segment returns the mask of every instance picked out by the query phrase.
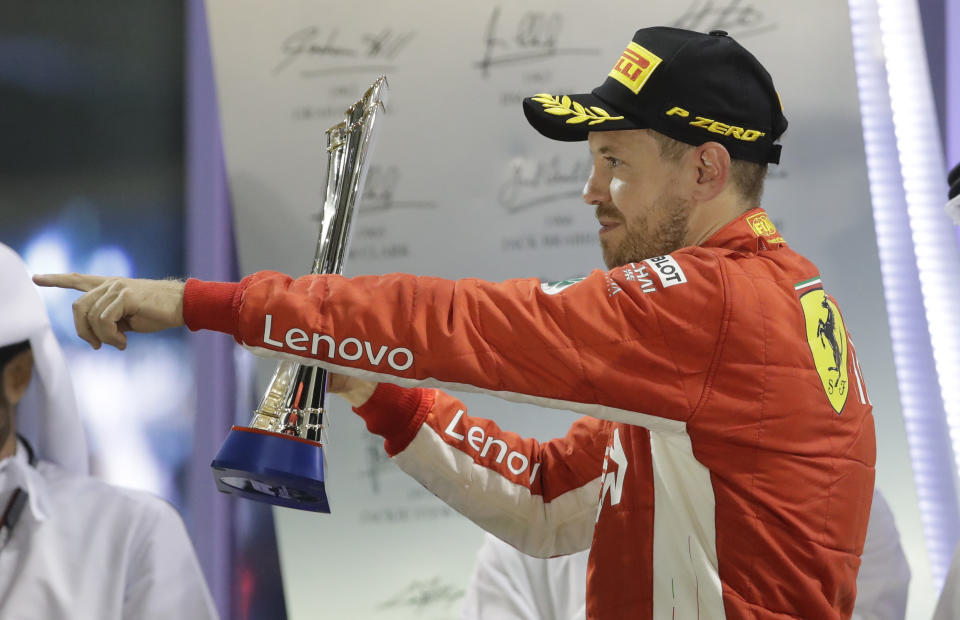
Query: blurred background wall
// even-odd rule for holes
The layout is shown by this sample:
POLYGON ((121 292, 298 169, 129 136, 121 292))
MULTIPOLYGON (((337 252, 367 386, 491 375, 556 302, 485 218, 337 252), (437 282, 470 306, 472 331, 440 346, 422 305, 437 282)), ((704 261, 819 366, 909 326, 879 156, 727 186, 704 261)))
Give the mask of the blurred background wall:
MULTIPOLYGON (((229 173, 222 131, 224 73, 237 85, 258 66, 222 59, 215 79, 215 48, 228 49, 229 31, 254 34, 269 22, 327 28, 326 16, 337 14, 345 36, 384 35, 400 55, 415 18, 397 16, 366 34, 356 8, 313 2, 243 2, 231 17, 229 1, 145 2, 0 0, 0 240, 19 252, 35 272, 77 271, 148 277, 187 276, 229 280, 259 267, 304 272, 313 246, 291 256, 272 251, 283 239, 250 239, 259 224, 235 225, 236 193, 258 197, 261 219, 275 219, 277 200, 253 174, 229 173), (234 227, 240 244, 252 248, 237 261, 234 227)), ((304 539, 318 544, 298 559, 278 551, 271 510, 216 493, 207 466, 230 423, 245 423, 263 380, 250 359, 225 338, 174 333, 132 340, 128 352, 91 351, 73 334, 69 292, 44 291, 52 321, 69 359, 93 453, 93 473, 117 484, 150 490, 169 499, 185 516, 219 608, 227 618, 311 617, 309 610, 322 609, 324 595, 289 584, 321 580, 314 573, 334 574, 346 563, 364 571, 368 550, 354 545, 351 559, 328 557, 343 529, 331 519, 281 510, 281 549, 293 550, 304 539), (281 558, 288 570, 285 594, 280 575, 281 558), (314 572, 311 561, 327 565, 314 572)), ((495 242, 509 259, 492 265, 458 250, 457 234, 485 225, 473 206, 444 211, 448 197, 417 192, 429 184, 429 173, 394 159, 371 177, 372 202, 359 226, 353 262, 371 270, 414 269, 424 272, 503 278, 524 274, 559 279, 596 266, 592 239, 578 238, 576 230, 589 230, 589 213, 577 205, 578 182, 568 182, 553 220, 529 210, 512 219, 570 237, 566 247, 589 261, 584 269, 562 259, 531 273, 525 235, 504 235, 495 242), (412 248, 398 232, 407 220, 434 227, 420 248, 412 248)), ((410 520, 390 506, 423 511, 422 527, 460 519, 405 485, 343 407, 332 455, 336 480, 360 480, 379 501, 347 509, 347 515, 390 532, 389 520, 410 520)), ((960 11, 955 0, 919 0, 923 39, 937 128, 927 141, 953 164, 960 158, 960 11)), ((884 484, 908 490, 892 498, 914 571, 910 618, 927 618, 936 594, 902 416, 897 406, 887 442, 891 456, 877 471, 884 484)), ((378 617, 401 618, 420 613, 414 595, 433 595, 436 617, 455 617, 460 587, 479 535, 467 523, 452 528, 465 537, 439 544, 456 550, 458 571, 443 582, 411 569, 411 562, 430 565, 430 556, 398 558, 375 569, 399 584, 379 601, 378 617)), ((575 72, 555 63, 517 73, 510 88, 497 90, 497 107, 507 109, 532 90, 591 87, 602 75, 594 67, 575 72)), ((299 126, 323 130, 331 113, 360 94, 344 84, 316 91, 317 79, 305 98, 294 83, 273 94, 299 101, 285 111, 300 115, 299 126)), ((435 132, 411 108, 415 89, 431 87, 451 99, 428 75, 395 82, 394 104, 407 131, 396 139, 433 149, 435 132)), ((465 48, 483 62, 494 4, 446 16, 453 30, 477 35, 459 40, 440 37, 436 48, 448 56, 465 48)), ((708 15, 729 7, 740 11, 742 34, 763 37, 764 23, 750 23, 772 3, 701 0, 670 8, 668 3, 650 3, 653 14, 708 15)), ((642 20, 638 13, 599 51, 590 37, 574 36, 587 64, 609 65, 609 46, 620 47, 642 20)), ((321 185, 323 153, 319 148, 285 170, 299 182, 310 175, 309 188, 321 185)), ((520 143, 506 139, 514 158, 494 169, 500 180, 528 173, 520 143)), ((530 412, 516 412, 511 428, 542 437, 551 435, 530 412)), ((560 178, 583 176, 578 157, 557 160, 549 171, 560 178)), ((779 221, 794 244, 806 249, 807 230, 787 216, 779 221)), ((500 13, 502 32, 514 44, 521 7, 500 13)), ((884 308, 863 319, 889 343, 884 308)), ((253 155, 289 148, 258 136, 248 149, 253 155)), ((548 10, 528 36, 551 37, 555 26, 548 10)), ((305 198, 290 208, 308 213, 315 207, 305 198)), ((447 141, 444 159, 457 160, 456 150, 447 141)), ((376 59, 386 69, 397 67, 393 57, 376 59)), ((340 515, 351 492, 345 487, 340 494, 340 515)), ((484 178, 467 193, 482 197, 484 178)), ((522 197, 507 196, 507 206, 523 205, 522 197)), ((873 335, 857 330, 859 345, 873 335)), ((568 20, 565 31, 577 33, 575 22, 568 20)), ((769 62, 787 64, 787 53, 769 62)), ((316 233, 294 219, 310 238, 316 233)), ((443 130, 449 138, 463 127, 443 130)), ((849 305, 842 288, 834 293, 849 305)), ((773 178, 771 196, 780 197, 773 178)))
MULTIPOLYGON (((194 64, 202 73, 191 72, 191 54, 205 54, 205 38, 189 46, 191 25, 204 38, 203 3, 91 0, 87 2, 1 0, 0 13, 0 240, 20 253, 34 272, 80 271, 152 278, 196 276, 225 278, 236 272, 228 207, 225 221, 218 228, 210 200, 215 175, 187 173, 187 164, 200 158, 204 145, 213 170, 222 170, 222 157, 216 143, 216 114, 187 106, 191 83, 213 89, 209 53, 194 64), (189 189, 204 208, 187 210, 189 189), (200 122, 187 138, 187 123, 193 118, 200 122)), ((74 335, 70 293, 46 289, 41 291, 68 359, 91 447, 93 474, 120 485, 144 489, 165 497, 181 512, 189 529, 223 618, 264 618, 285 616, 271 515, 268 508, 217 494, 208 465, 235 415, 233 345, 177 330, 148 339, 132 339, 127 352, 93 351, 74 335)))
MULTIPOLYGON (((183 7, 176 3, 105 3, 81 9, 69 3, 2 2, 0 6, 0 211, 3 241, 19 251, 33 270, 104 270, 134 276, 162 276, 184 272, 183 128, 183 7)), ((83 348, 73 333, 69 293, 44 291, 55 329, 70 356, 73 375, 78 384, 94 387, 78 392, 94 452, 93 472, 119 483, 144 488, 166 496, 181 509, 185 507, 182 480, 188 461, 193 419, 192 384, 187 343, 183 333, 165 334, 154 343, 138 342, 129 356, 114 351, 101 356, 83 348)))

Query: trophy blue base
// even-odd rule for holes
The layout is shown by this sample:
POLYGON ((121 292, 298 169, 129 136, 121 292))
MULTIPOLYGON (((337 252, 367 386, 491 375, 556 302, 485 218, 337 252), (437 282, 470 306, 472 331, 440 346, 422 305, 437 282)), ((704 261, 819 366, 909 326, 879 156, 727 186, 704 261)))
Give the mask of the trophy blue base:
POLYGON ((211 464, 218 490, 245 498, 295 509, 329 513, 329 506, 325 490, 322 446, 318 443, 289 435, 234 425, 211 464))

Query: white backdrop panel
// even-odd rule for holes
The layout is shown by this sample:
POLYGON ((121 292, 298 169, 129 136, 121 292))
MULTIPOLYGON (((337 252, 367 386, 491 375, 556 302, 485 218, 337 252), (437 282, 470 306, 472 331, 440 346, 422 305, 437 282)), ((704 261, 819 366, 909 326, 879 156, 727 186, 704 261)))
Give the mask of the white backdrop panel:
MULTIPOLYGON (((353 3, 300 0, 207 0, 227 165, 242 272, 271 268, 297 275, 308 271, 315 245, 326 165, 324 132, 381 72, 389 75, 390 95, 364 198, 358 206, 347 275, 399 271, 454 278, 477 277, 496 280, 527 275, 556 280, 601 267, 592 212, 578 198, 590 166, 585 145, 547 142, 525 124, 520 98, 538 92, 582 92, 599 85, 637 27, 665 24, 701 30, 725 29, 753 51, 774 75, 790 122, 781 167, 772 167, 764 202, 786 239, 820 265, 827 289, 838 298, 858 345, 878 424, 878 482, 894 509, 913 570, 911 617, 929 617, 929 576, 895 380, 871 214, 846 4, 830 0, 788 3, 771 0, 682 0, 678 2, 585 2, 530 0, 516 3, 373 0, 353 3)), ((335 404, 328 457, 331 516, 276 510, 288 611, 292 618, 455 618, 481 532, 404 476, 384 458, 380 445, 345 406, 335 404)), ((493 418, 506 428, 544 439, 563 434, 573 415, 465 395, 472 414, 493 418)))

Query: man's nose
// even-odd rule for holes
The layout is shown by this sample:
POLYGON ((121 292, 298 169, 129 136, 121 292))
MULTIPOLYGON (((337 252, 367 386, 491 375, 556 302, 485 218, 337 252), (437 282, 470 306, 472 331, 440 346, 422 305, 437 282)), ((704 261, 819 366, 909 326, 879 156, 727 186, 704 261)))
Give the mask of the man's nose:
POLYGON ((585 203, 592 205, 597 205, 611 202, 609 187, 609 180, 604 174, 598 174, 597 166, 593 166, 590 174, 582 191, 582 197, 585 203))

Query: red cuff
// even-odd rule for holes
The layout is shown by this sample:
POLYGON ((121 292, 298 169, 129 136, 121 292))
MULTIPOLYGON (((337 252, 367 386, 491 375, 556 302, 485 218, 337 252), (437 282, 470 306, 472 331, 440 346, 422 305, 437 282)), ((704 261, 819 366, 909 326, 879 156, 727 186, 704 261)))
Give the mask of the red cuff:
POLYGON ((434 395, 433 390, 403 388, 387 383, 380 383, 368 401, 359 407, 355 407, 354 411, 363 418, 369 431, 385 438, 384 446, 388 454, 392 457, 405 449, 417 434, 427 414, 433 405, 434 395))
POLYGON ((183 314, 185 322, 188 328, 194 331, 203 329, 221 332, 237 336, 238 319, 234 304, 234 300, 240 287, 239 283, 219 282, 208 282, 191 278, 186 281, 183 297, 183 314))

